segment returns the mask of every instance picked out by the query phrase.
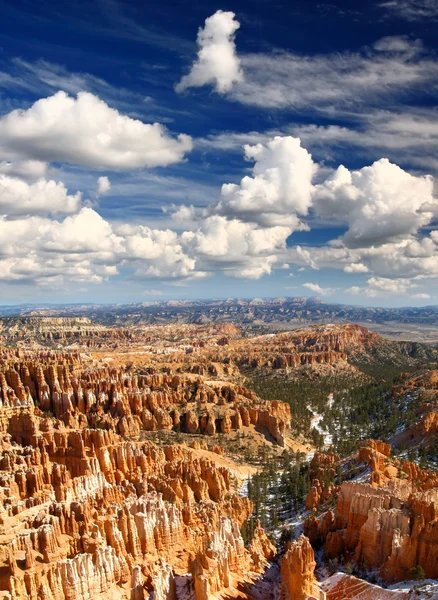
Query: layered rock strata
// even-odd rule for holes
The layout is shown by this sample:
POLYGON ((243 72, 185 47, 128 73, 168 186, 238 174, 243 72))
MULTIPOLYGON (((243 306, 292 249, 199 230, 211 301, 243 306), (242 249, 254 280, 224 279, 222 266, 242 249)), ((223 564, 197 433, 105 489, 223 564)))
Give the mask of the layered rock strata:
MULTIPOLYGON (((121 369, 93 369, 82 364, 79 356, 43 352, 31 357, 15 351, 0 350, 0 442, 2 449, 0 461, 0 592, 14 600, 84 600, 105 598, 143 600, 153 592, 156 600, 177 600, 179 578, 184 578, 191 596, 203 600, 201 579, 216 592, 233 585, 248 574, 260 575, 274 550, 259 528, 250 547, 245 549, 239 529, 252 511, 251 501, 236 494, 237 482, 229 470, 183 446, 173 445, 159 447, 149 441, 137 441, 145 409, 162 422, 183 399, 186 392, 197 393, 200 386, 191 388, 175 376, 156 374, 145 375, 142 379, 121 369), (198 572, 202 563, 203 577, 198 572)), ((227 404, 232 387, 214 396, 227 404)))
POLYGON ((390 447, 382 442, 370 441, 359 452, 360 460, 366 461, 371 468, 370 483, 344 482, 340 488, 335 511, 330 510, 320 518, 310 517, 305 524, 305 530, 314 545, 323 544, 326 558, 351 557, 362 569, 379 569, 381 577, 389 583, 410 578, 414 569, 421 566, 427 577, 438 578, 438 490, 436 473, 422 470, 414 463, 390 460, 390 447))
MULTIPOLYGON (((245 426, 252 425, 265 428, 281 446, 285 444, 285 434, 290 427, 290 406, 282 402, 266 402, 259 399, 252 391, 230 382, 216 381, 207 381, 198 376, 166 373, 134 374, 124 367, 112 367, 83 364, 78 354, 63 354, 40 352, 31 358, 17 351, 9 354, 4 350, 4 358, 0 363, 0 406, 7 410, 18 409, 11 431, 37 409, 37 414, 52 415, 66 424, 80 428, 86 426, 114 431, 125 437, 138 437, 142 429, 147 431, 172 430, 210 435, 238 430, 245 426)), ((7 426, 11 428, 10 418, 7 426)))

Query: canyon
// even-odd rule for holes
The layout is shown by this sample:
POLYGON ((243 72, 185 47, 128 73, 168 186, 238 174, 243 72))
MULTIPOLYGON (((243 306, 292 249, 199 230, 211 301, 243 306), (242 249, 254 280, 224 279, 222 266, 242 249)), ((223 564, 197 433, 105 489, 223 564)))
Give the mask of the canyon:
MULTIPOLYGON (((239 481, 236 473, 204 457, 194 456, 192 449, 179 445, 159 447, 149 441, 138 441, 141 424, 160 415, 160 426, 167 426, 162 406, 176 406, 185 385, 173 377, 156 374, 139 382, 123 375, 119 369, 92 369, 81 364, 78 356, 46 353, 29 356, 6 350, 1 354, 1 479, 2 511, 0 529, 0 546, 2 561, 0 585, 13 598, 77 599, 95 597, 146 598, 153 589, 155 599, 175 597, 178 586, 193 588, 195 599, 209 598, 217 590, 230 587, 245 574, 249 581, 264 569, 268 557, 272 558, 275 550, 262 529, 257 529, 249 549, 244 548, 239 528, 251 512, 251 502, 236 493, 239 481)), ((224 394, 214 397, 229 400, 224 394)))
POLYGON ((410 579, 419 565, 429 579, 437 579, 436 526, 438 511, 438 474, 390 453, 396 446, 433 446, 437 431, 436 404, 437 376, 421 362, 436 358, 436 349, 397 345, 358 325, 324 325, 273 334, 254 335, 233 323, 112 326, 94 322, 87 317, 29 317, 10 318, 2 320, 0 355, 0 596, 12 600, 104 600, 215 600, 221 598, 305 600, 335 600, 346 597, 372 597, 378 588, 382 598, 407 598, 404 591, 384 590, 382 586, 410 579), (341 456, 330 447, 316 448, 294 411, 294 400, 265 399, 252 388, 252 377, 260 377, 267 382, 303 382, 339 376, 361 384, 370 381, 370 374, 360 366, 381 361, 383 357, 422 374, 405 374, 403 382, 390 388, 390 398, 418 398, 418 421, 394 436, 391 444, 369 439, 350 457, 341 456), (268 531, 252 517, 258 510, 246 491, 253 475, 262 472, 264 460, 295 460, 299 453, 310 482, 303 502, 305 534, 281 543, 273 527, 268 531), (347 573, 320 578, 321 563, 314 551, 322 549, 323 560, 355 565, 358 571, 377 574, 381 586, 347 573), (337 481, 357 468, 361 477, 337 481))

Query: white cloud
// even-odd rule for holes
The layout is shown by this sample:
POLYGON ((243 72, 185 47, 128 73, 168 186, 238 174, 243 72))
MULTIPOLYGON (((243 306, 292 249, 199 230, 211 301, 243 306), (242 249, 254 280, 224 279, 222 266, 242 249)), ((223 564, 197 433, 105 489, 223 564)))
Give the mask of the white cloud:
POLYGON ((405 279, 401 278, 396 280, 380 277, 370 277, 367 282, 370 288, 377 292, 381 292, 393 294, 404 294, 409 290, 418 286, 409 279, 405 279))
MULTIPOLYGON (((398 111, 387 111, 379 110, 360 114, 360 123, 351 128, 334 125, 325 126, 313 125, 304 125, 294 126, 289 129, 290 133, 301 138, 306 147, 311 148, 314 155, 333 161, 333 157, 340 153, 349 152, 353 145, 357 156, 368 156, 375 157, 377 152, 384 151, 386 156, 393 162, 398 163, 402 162, 411 166, 438 173, 438 163, 435 158, 438 152, 438 115, 436 109, 431 107, 419 109, 406 109, 398 111)), ((203 145, 212 144, 216 147, 220 147, 221 139, 203 140, 203 145)))
POLYGON ((97 195, 100 196, 105 194, 110 191, 111 187, 111 183, 108 177, 106 176, 102 176, 98 178, 97 183, 97 195))
MULTIPOLYGON (((17 187, 26 190, 29 200, 21 203, 9 201, 7 218, 0 219, 0 279, 11 281, 32 280, 43 286, 55 282, 60 285, 64 276, 73 281, 99 282, 123 269, 128 270, 135 279, 165 278, 175 280, 201 278, 220 271, 228 276, 255 279, 271 273, 281 254, 286 251, 286 241, 293 230, 290 224, 266 225, 218 214, 215 207, 211 207, 209 211, 197 210, 192 206, 181 206, 172 215, 172 222, 188 228, 181 232, 119 222, 111 224, 91 208, 82 206, 80 195, 69 197, 63 184, 41 180, 34 184, 13 180, 17 187), (53 218, 37 216, 22 218, 24 214, 49 215, 53 218), (13 210, 18 211, 12 225, 11 218, 13 210), (38 197, 35 191, 43 186, 43 192, 38 197), (52 197, 46 191, 52 187, 52 197), (70 217, 58 218, 70 212, 70 217)), ((287 174, 287 165, 278 177, 274 173, 276 161, 269 157, 269 153, 280 140, 274 141, 273 148, 249 148, 246 154, 258 157, 254 173, 260 179, 261 187, 265 184, 279 187, 294 184, 296 173, 287 174)), ((299 188, 295 198, 299 210, 305 211, 308 199, 299 188)), ((97 180, 100 193, 109 189, 110 182, 105 176, 97 180)), ((296 140, 292 147, 308 156, 296 140)), ((278 155, 279 162, 286 160, 281 150, 278 155)), ((313 164, 309 155, 307 163, 311 168, 313 164)), ((4 182, 12 179, 2 174, 4 182)))
POLYGON ((256 279, 271 272, 273 266, 278 259, 277 253, 286 250, 286 241, 292 230, 288 227, 277 226, 261 228, 254 224, 217 215, 213 215, 200 221, 197 231, 183 233, 181 237, 182 242, 188 253, 197 257, 198 268, 203 271, 213 272, 219 270, 230 276, 256 279))
POLYGON ((428 172, 432 170, 438 173, 438 162, 435 157, 438 153, 438 111, 433 107, 405 107, 395 110, 363 110, 359 115, 355 115, 355 122, 353 126, 302 124, 289 124, 281 128, 261 132, 253 131, 243 133, 230 131, 214 134, 195 140, 196 147, 203 150, 222 151, 239 151, 244 144, 264 144, 270 139, 276 136, 290 135, 300 138, 304 147, 311 151, 313 156, 332 163, 337 155, 351 152, 351 147, 355 147, 355 156, 375 159, 377 153, 384 152, 391 162, 402 163, 421 168, 428 172))
POLYGON ((433 232, 430 237, 426 236, 415 239, 407 239, 397 242, 386 243, 380 246, 375 246, 359 248, 347 248, 341 240, 332 241, 329 245, 316 247, 307 247, 304 257, 301 248, 295 247, 288 248, 286 253, 288 262, 299 265, 309 265, 316 269, 344 269, 350 265, 361 263, 367 267, 370 274, 387 278, 400 279, 426 277, 435 279, 438 275, 438 247, 432 238, 433 232))
POLYGON ((185 253, 181 245, 178 235, 174 231, 151 229, 140 225, 131 235, 126 236, 126 251, 130 260, 136 260, 141 262, 134 275, 138 278, 146 278, 165 277, 169 278, 182 277, 186 277, 190 275, 194 272, 196 264, 196 259, 185 253), (147 261, 145 265, 143 261, 147 261))
POLYGON ((348 265, 344 268, 344 272, 349 273, 365 273, 369 272, 369 270, 367 266, 361 263, 353 263, 349 265, 348 265))
POLYGON ((433 192, 433 179, 429 176, 413 176, 385 159, 381 159, 370 166, 351 172, 341 165, 323 184, 316 186, 314 195, 318 214, 325 218, 335 219, 348 224, 348 230, 342 238, 346 245, 352 247, 361 247, 382 244, 409 236, 431 221, 433 214, 424 209, 429 204, 434 203, 433 192))
POLYGON ((17 161, 13 162, 3 161, 0 162, 0 174, 8 175, 12 177, 17 177, 29 181, 35 181, 45 176, 48 169, 47 163, 35 160, 24 160, 22 161, 17 161))
POLYGON ((192 145, 190 136, 181 134, 175 139, 158 123, 148 124, 121 114, 94 95, 86 92, 79 93, 76 98, 68 96, 65 92, 60 91, 51 97, 40 99, 27 110, 15 110, 0 118, 0 157, 16 160, 28 159, 46 162, 63 162, 93 168, 103 168, 117 170, 128 170, 147 167, 165 166, 183 160, 185 153, 191 150, 192 145))
POLYGON ((176 87, 176 91, 182 91, 190 87, 199 87, 209 84, 214 84, 217 92, 222 93, 229 92, 233 84, 242 80, 242 74, 239 60, 236 54, 234 39, 235 33, 240 26, 239 22, 235 20, 235 13, 218 10, 215 14, 206 19, 204 29, 200 28, 198 32, 197 41, 199 48, 197 58, 188 75, 183 77, 176 87))
POLYGON ((48 181, 41 179, 35 183, 29 184, 22 180, 14 177, 10 177, 6 175, 0 175, 0 214, 5 214, 11 218, 21 217, 25 215, 46 215, 51 214, 56 216, 76 213, 81 208, 81 193, 78 192, 74 195, 69 195, 63 183, 58 183, 52 180, 48 181))
POLYGON ((394 279, 379 277, 372 277, 367 280, 367 287, 354 286, 346 290, 346 291, 356 295, 364 295, 368 297, 372 297, 392 295, 405 295, 414 289, 418 287, 412 280, 404 278, 394 279))
POLYGON ((414 56, 424 49, 422 41, 418 39, 413 40, 406 36, 388 36, 378 40, 373 46, 374 49, 380 52, 387 52, 395 54, 401 53, 401 54, 414 56))
POLYGON ((433 57, 425 56, 416 40, 411 41, 405 38, 396 37, 391 44, 389 38, 385 38, 385 42, 355 53, 350 52, 319 55, 303 55, 291 53, 253 54, 242 55, 241 60, 244 78, 231 89, 230 97, 245 104, 268 108, 284 108, 289 107, 307 111, 323 111, 331 115, 346 112, 350 115, 354 112, 361 114, 365 103, 369 106, 377 106, 395 94, 405 90, 412 91, 416 89, 423 91, 425 86, 436 81, 438 74, 438 66, 433 57))
POLYGON ((121 266, 132 269, 136 278, 175 277, 185 277, 193 274, 196 260, 184 253, 177 234, 169 230, 152 230, 146 227, 126 225, 114 227, 91 208, 85 207, 76 214, 61 221, 38 217, 31 217, 12 221, 0 218, 0 279, 6 281, 22 281, 31 280, 41 285, 54 280, 85 281, 98 283, 110 276, 117 274, 121 266))
MULTIPOLYGON (((299 262, 311 267, 314 270, 318 270, 319 268, 312 256, 312 253, 298 245, 293 248, 292 254, 293 251, 297 257, 299 262)), ((302 267, 298 271, 303 271, 306 269, 302 267)))
POLYGON ((276 256, 268 256, 270 257, 265 257, 256 261, 251 261, 248 265, 234 271, 234 276, 237 278, 249 279, 256 280, 262 277, 271 273, 273 264, 276 262, 277 258, 276 256))
MULTIPOLYGON (((242 103, 267 108, 294 108, 307 111, 323 111, 332 116, 337 113, 362 114, 364 104, 377 106, 385 102, 397 92, 424 90, 426 85, 435 83, 438 76, 438 66, 433 56, 427 56, 419 40, 412 40, 405 36, 391 36, 383 38, 371 47, 364 47, 362 51, 315 55, 305 55, 288 52, 254 53, 237 57, 234 42, 234 34, 239 25, 232 13, 219 11, 207 20, 205 27, 198 32, 199 55, 189 74, 176 87, 177 91, 192 86, 199 86, 215 82, 217 91, 229 94, 231 98, 242 103)), ((406 4, 422 4, 431 7, 434 0, 405 0, 406 4)))
POLYGON ((122 246, 122 240, 113 233, 111 225, 105 220, 94 210, 86 207, 76 214, 65 219, 61 222, 53 221, 49 221, 50 225, 44 237, 40 242, 43 250, 58 253, 113 253, 121 250, 122 246))
POLYGON ((265 144, 249 145, 244 146, 245 159, 255 161, 252 171, 253 177, 245 176, 239 184, 223 184, 221 192, 221 199, 216 209, 220 213, 268 226, 278 224, 287 225, 294 229, 304 229, 297 215, 303 216, 307 214, 311 204, 312 180, 316 167, 310 154, 302 147, 299 138, 277 136, 265 144))
POLYGON ((188 206, 184 205, 177 207, 174 205, 170 208, 174 209, 171 215, 171 219, 180 225, 184 225, 191 228, 196 221, 196 208, 192 205, 188 206))
POLYGON ((316 283, 308 282, 309 283, 304 283, 303 286, 316 294, 321 295, 331 295, 335 290, 332 288, 324 288, 320 286, 320 285, 316 283))
POLYGON ((380 7, 387 10, 391 15, 411 21, 426 20, 433 20, 438 18, 438 6, 436 0, 390 0, 379 3, 380 7))
MULTIPOLYGON (((322 183, 314 186, 311 179, 316 167, 309 153, 292 137, 276 137, 264 143, 245 147, 245 157, 254 161, 251 174, 243 178, 239 185, 225 184, 219 202, 206 208, 182 205, 170 207, 169 229, 121 221, 109 222, 91 208, 83 206, 80 193, 69 195, 63 183, 42 179, 32 183, 0 173, 0 203, 5 215, 0 220, 0 279, 4 281, 32 281, 41 286, 62 285, 63 281, 98 283, 118 273, 139 280, 164 278, 175 283, 207 277, 218 272, 231 277, 258 279, 278 268, 300 267, 341 269, 357 276, 369 273, 367 285, 357 285, 348 291, 371 297, 415 292, 422 293, 419 281, 438 276, 438 231, 422 234, 422 227, 430 221, 433 207, 438 206, 432 195, 432 178, 416 177, 383 159, 368 167, 351 172, 342 166, 322 183), (287 246, 288 237, 298 228, 304 230, 313 219, 315 213, 330 222, 345 223, 348 229, 346 234, 324 246, 287 246)), ((337 289, 309 282, 304 287, 319 295, 332 295, 337 289)), ((110 180, 102 176, 97 183, 101 192, 109 189, 110 180)), ((327 169, 318 172, 320 181, 327 169)))

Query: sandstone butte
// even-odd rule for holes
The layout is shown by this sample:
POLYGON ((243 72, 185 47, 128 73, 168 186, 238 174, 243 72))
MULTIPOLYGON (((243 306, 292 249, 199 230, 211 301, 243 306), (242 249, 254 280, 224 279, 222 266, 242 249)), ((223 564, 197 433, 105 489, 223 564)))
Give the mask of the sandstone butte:
POLYGON ((315 548, 322 545, 326 559, 345 557, 365 569, 378 569, 382 578, 387 582, 395 582, 409 579, 413 568, 420 565, 428 578, 438 579, 438 473, 422 470, 414 463, 390 459, 390 446, 380 441, 369 440, 360 450, 358 456, 359 461, 368 463, 371 471, 369 483, 344 482, 339 490, 335 510, 329 510, 320 518, 312 516, 305 521, 305 531, 315 548))

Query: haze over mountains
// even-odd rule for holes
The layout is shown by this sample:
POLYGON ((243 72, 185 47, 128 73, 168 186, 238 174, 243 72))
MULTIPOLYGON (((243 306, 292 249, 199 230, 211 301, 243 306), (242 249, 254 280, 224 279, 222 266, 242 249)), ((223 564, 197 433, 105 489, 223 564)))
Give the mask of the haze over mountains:
POLYGON ((433 342, 438 339, 438 306, 392 308, 366 307, 332 303, 316 298, 290 297, 292 298, 248 299, 177 300, 144 302, 132 304, 61 304, 57 305, 39 304, 0 306, 0 317, 37 316, 87 316, 95 322, 110 325, 123 325, 171 323, 219 323, 228 321, 254 329, 267 328, 282 330, 310 324, 325 323, 357 323, 364 324, 374 330, 396 339, 410 339, 433 342))

